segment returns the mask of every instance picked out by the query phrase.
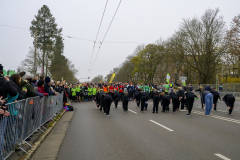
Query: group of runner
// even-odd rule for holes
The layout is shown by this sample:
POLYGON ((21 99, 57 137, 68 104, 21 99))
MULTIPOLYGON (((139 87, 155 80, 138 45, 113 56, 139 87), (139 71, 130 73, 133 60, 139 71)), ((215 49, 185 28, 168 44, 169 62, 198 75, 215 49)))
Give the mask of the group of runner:
MULTIPOLYGON (((70 96, 73 102, 95 102, 97 106, 95 107, 106 114, 107 118, 109 115, 110 107, 113 102, 116 109, 118 106, 118 102, 122 100, 122 107, 124 112, 127 113, 128 109, 128 102, 134 100, 142 113, 148 109, 148 104, 149 100, 153 100, 153 108, 152 113, 158 113, 160 103, 162 107, 161 111, 164 112, 169 111, 169 105, 172 104, 172 113, 176 114, 176 111, 183 111, 187 110, 188 112, 187 116, 191 116, 191 113, 193 106, 195 98, 199 98, 194 92, 193 88, 190 83, 188 87, 177 84, 170 82, 170 84, 164 84, 158 85, 154 83, 152 84, 137 84, 133 85, 130 81, 130 83, 112 83, 108 85, 105 83, 101 83, 96 84, 92 83, 79 83, 68 86, 71 93, 70 96)), ((194 91, 199 91, 202 105, 202 109, 205 109, 205 115, 209 115, 212 108, 217 112, 217 105, 218 99, 223 100, 227 106, 229 110, 229 116, 234 108, 235 97, 230 93, 221 98, 219 93, 213 88, 211 89, 208 85, 204 90, 202 86, 199 86, 199 89, 194 91)))

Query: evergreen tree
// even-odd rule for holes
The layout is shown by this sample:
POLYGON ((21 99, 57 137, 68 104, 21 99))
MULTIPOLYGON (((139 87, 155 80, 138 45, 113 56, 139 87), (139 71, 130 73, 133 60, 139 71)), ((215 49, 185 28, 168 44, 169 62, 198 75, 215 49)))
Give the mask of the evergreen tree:
POLYGON ((44 68, 46 64, 47 63, 48 63, 49 54, 51 51, 51 47, 52 49, 53 42, 57 35, 58 35, 61 33, 62 29, 57 29, 57 24, 55 23, 55 19, 51 13, 49 7, 45 5, 44 4, 38 12, 38 13, 32 21, 31 24, 32 24, 30 28, 31 36, 34 37, 34 39, 33 44, 35 45, 35 32, 37 29, 37 48, 41 49, 43 54, 42 57, 42 61, 43 73, 44 75, 44 68), (47 56, 46 54, 47 52, 47 56))

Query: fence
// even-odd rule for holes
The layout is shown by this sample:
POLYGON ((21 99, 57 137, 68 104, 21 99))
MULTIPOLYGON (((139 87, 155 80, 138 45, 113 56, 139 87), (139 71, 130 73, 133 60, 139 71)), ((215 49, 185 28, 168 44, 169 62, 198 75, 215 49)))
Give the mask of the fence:
MULTIPOLYGON (((231 92, 235 97, 240 97, 240 83, 224 83, 222 84, 223 88, 223 92, 221 93, 220 91, 221 96, 223 96, 231 92)), ((200 84, 202 87, 203 85, 203 90, 205 90, 205 87, 208 85, 212 88, 216 88, 217 91, 219 91, 219 86, 221 85, 217 84, 218 85, 214 84, 200 84)), ((198 84, 192 84, 194 90, 196 90, 200 87, 199 86, 198 84)))
POLYGON ((0 118, 0 160, 4 160, 15 151, 15 146, 17 143, 22 151, 27 152, 21 148, 23 141, 31 147, 33 147, 25 140, 30 137, 35 131, 39 129, 44 133, 44 129, 43 124, 44 124, 51 119, 53 119, 54 115, 58 113, 62 109, 63 105, 63 92, 55 96, 35 97, 7 104, 4 106, 8 107, 8 111, 10 115, 6 117, 2 116, 0 118))

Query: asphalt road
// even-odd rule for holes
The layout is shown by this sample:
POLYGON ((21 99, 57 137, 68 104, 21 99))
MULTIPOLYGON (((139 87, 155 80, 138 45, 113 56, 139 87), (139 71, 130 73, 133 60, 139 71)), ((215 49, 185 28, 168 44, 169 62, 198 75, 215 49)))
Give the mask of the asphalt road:
POLYGON ((205 116, 204 111, 200 107, 199 101, 196 101, 193 108, 193 112, 191 117, 186 116, 187 112, 182 112, 178 111, 175 115, 170 112, 154 114, 152 112, 152 102, 149 103, 148 110, 140 114, 140 109, 136 107, 135 102, 129 102, 129 111, 126 115, 123 111, 120 102, 118 109, 114 109, 113 105, 111 106, 110 117, 105 117, 103 113, 96 109, 95 103, 90 102, 76 103, 71 104, 77 109, 71 122, 57 158, 59 160, 147 160, 218 160, 225 159, 240 160, 240 103, 236 102, 234 115, 227 116, 226 107, 223 102, 219 102, 217 112, 212 111, 210 116, 205 116))

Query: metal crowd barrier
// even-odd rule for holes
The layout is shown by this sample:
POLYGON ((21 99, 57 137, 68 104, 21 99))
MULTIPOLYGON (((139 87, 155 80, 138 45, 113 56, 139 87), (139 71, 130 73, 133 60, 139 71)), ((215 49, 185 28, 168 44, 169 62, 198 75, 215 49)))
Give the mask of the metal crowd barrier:
POLYGON ((44 129, 47 129, 43 125, 50 120, 53 120, 53 118, 63 107, 63 99, 64 91, 56 96, 34 97, 7 104, 4 106, 8 107, 8 111, 10 114, 8 117, 0 116, 0 160, 4 160, 10 156, 15 150, 15 145, 18 145, 22 151, 27 152, 21 147, 24 142, 32 147, 30 144, 25 141, 38 129, 44 133, 44 129))

